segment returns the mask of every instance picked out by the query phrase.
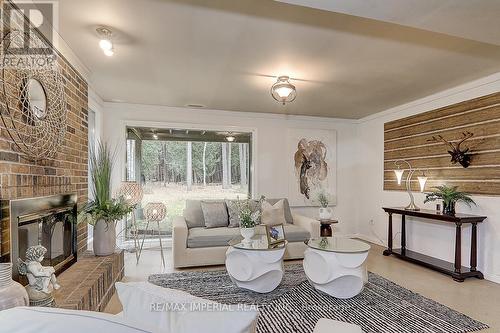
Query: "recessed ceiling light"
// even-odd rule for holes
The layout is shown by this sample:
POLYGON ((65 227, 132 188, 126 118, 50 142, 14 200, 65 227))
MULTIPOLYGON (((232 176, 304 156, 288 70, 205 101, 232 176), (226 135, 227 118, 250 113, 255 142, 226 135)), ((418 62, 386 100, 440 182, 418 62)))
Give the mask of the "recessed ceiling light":
POLYGON ((195 108, 204 108, 207 106, 200 104, 187 104, 186 107, 195 108))

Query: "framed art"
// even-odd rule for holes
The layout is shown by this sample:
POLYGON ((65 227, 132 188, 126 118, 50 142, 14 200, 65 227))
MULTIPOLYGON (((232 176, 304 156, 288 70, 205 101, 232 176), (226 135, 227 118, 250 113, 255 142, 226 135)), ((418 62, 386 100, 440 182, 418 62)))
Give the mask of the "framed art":
POLYGON ((284 226, 283 224, 278 224, 274 225, 266 225, 266 234, 269 247, 275 245, 279 244, 284 243, 286 239, 285 235, 284 226))
POLYGON ((319 206, 317 198, 319 193, 324 192, 328 193, 331 198, 331 204, 336 205, 336 171, 337 167, 336 136, 336 130, 316 129, 304 129, 290 128, 287 133, 287 165, 289 177, 288 196, 289 202, 291 206, 301 207, 308 206, 319 206))

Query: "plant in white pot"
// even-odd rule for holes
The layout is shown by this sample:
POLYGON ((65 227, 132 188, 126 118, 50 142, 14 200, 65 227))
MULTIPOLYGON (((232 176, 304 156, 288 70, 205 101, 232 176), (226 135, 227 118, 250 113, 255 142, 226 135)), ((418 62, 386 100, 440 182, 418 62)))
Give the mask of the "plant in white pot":
POLYGON ((97 149, 92 149, 90 153, 89 160, 90 175, 92 182, 92 199, 88 201, 80 211, 78 217, 78 222, 86 222, 94 226, 93 235, 93 248, 95 256, 106 256, 114 253, 116 244, 116 222, 133 211, 134 206, 129 204, 122 198, 112 198, 111 193, 111 174, 115 157, 115 152, 112 152, 106 144, 102 143, 98 143, 97 149))
POLYGON ((330 200, 330 196, 327 192, 322 191, 318 193, 317 199, 320 205, 319 212, 319 216, 320 220, 327 220, 332 219, 333 215, 333 211, 331 207, 329 207, 330 200))
POLYGON ((258 222, 260 215, 260 211, 258 210, 252 211, 248 200, 244 201, 240 201, 239 204, 240 233, 244 239, 243 242, 247 243, 251 243, 251 239, 255 234, 255 228, 258 222))

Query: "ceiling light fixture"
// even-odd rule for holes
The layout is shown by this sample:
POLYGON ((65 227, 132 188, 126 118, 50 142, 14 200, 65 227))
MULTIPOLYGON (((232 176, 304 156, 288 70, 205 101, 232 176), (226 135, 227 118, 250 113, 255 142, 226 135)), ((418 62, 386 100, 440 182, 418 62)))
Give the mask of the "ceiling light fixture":
POLYGON ((287 76, 279 76, 276 83, 273 84, 271 88, 271 94, 274 99, 284 105, 287 103, 294 101, 297 95, 296 88, 293 84, 290 83, 290 78, 287 76))
POLYGON ((233 134, 234 133, 229 132, 227 136, 225 137, 226 141, 231 142, 233 142, 237 139, 236 138, 233 134))
POLYGON ((158 140, 158 136, 156 132, 154 130, 152 136, 154 140, 158 140))
POLYGON ((99 45, 105 55, 110 57, 114 55, 114 46, 112 40, 113 35, 111 30, 108 28, 104 27, 100 27, 96 29, 96 30, 99 37, 100 38, 99 45))

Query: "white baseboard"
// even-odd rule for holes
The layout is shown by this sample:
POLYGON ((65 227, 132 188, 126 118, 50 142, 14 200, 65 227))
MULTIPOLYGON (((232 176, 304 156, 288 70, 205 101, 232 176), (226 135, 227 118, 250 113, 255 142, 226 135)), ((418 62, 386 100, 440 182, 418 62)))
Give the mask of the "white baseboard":
POLYGON ((351 234, 353 235, 352 238, 357 238, 374 244, 385 247, 386 245, 381 242, 380 240, 375 237, 368 236, 363 234, 358 233, 356 234, 351 234))
POLYGON ((484 279, 495 283, 500 284, 500 275, 492 274, 484 274, 484 279))

